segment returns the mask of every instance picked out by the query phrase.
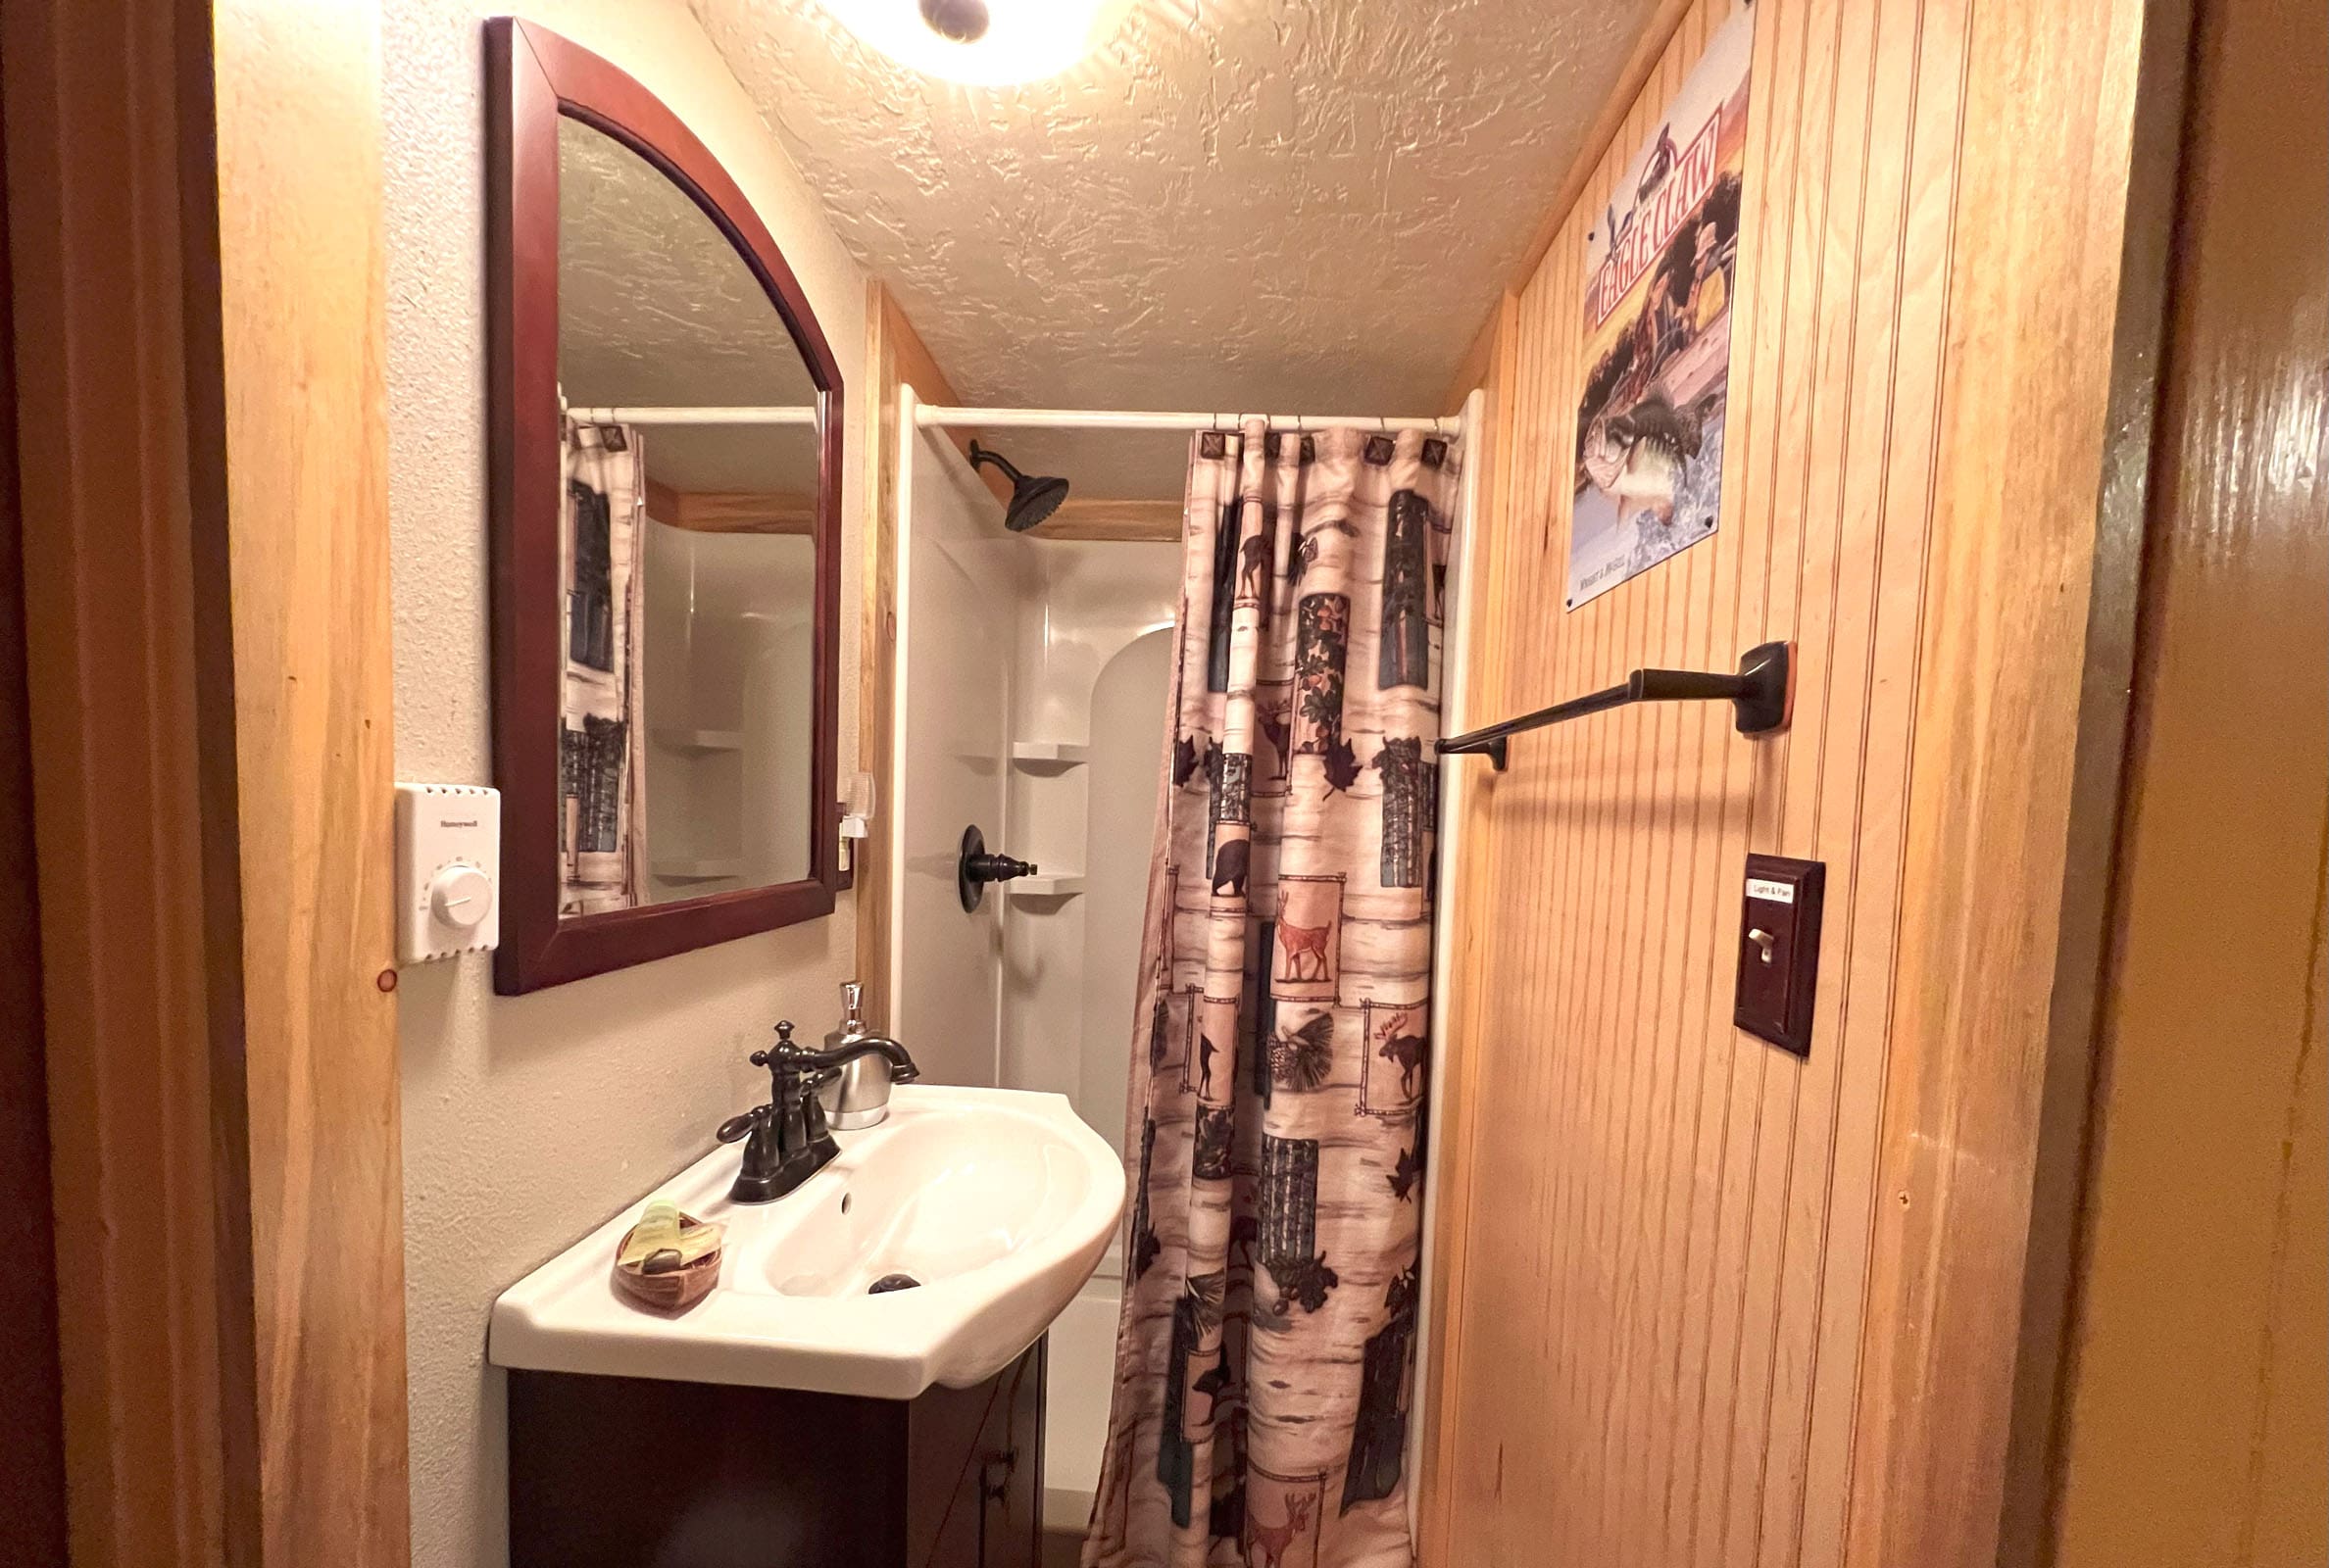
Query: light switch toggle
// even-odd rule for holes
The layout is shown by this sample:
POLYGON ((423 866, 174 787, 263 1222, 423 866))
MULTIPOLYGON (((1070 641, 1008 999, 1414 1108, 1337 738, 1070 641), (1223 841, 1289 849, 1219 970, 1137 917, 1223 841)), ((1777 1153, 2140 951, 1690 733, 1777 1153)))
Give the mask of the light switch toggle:
POLYGON ((1772 963, 1776 939, 1773 933, 1758 928, 1748 930, 1748 940, 1759 947, 1761 963, 1767 965, 1772 963))

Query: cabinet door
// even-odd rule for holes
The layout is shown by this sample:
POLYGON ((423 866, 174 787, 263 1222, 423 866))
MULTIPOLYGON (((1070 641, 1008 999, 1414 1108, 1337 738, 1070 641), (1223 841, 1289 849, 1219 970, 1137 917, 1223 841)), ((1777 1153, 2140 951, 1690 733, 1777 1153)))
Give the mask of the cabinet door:
POLYGON ((931 1389, 912 1401, 906 1568, 982 1568, 980 1557, 984 1507, 981 1487, 986 1433, 1003 1385, 994 1380, 970 1390, 931 1389))
POLYGON ((1044 1346, 1041 1342, 987 1384, 968 1390, 933 1388, 913 1401, 910 1440, 906 1560, 910 1568, 1038 1568, 1043 1456, 1044 1346))
POLYGON ((1002 1374, 1000 1391, 981 1436, 982 1549, 978 1568, 1037 1568, 1040 1562, 1044 1447, 1043 1425, 1047 1342, 1039 1341, 1014 1367, 1002 1374))

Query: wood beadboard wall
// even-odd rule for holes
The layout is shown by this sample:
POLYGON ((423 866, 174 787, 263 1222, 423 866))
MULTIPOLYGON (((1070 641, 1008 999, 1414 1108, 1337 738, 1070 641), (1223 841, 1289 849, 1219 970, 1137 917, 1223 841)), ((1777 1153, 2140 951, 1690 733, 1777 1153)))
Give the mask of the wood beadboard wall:
POLYGON ((1515 739, 1508 775, 1475 761, 1456 789, 1466 846, 1449 927, 1459 976, 1435 1187, 1437 1274, 1420 1544, 1430 1568, 1561 1565, 1950 1564, 1996 1561, 2019 1315, 2060 922, 2098 907, 2105 866, 2076 863, 2066 845, 2074 777, 2086 763, 2080 684, 2098 532, 2142 9, 2134 0, 1758 0, 1721 525, 1717 535, 1573 612, 1562 612, 1586 232, 1732 0, 1691 4, 1534 271, 1476 355, 1495 403, 1488 526, 1464 722, 1485 723, 1611 683, 1639 664, 1722 670, 1766 638, 1799 644, 1793 729, 1763 742, 1736 738, 1726 705, 1633 708, 1515 739), (1817 1016, 1809 1060, 1800 1062, 1730 1026, 1742 858, 1749 850, 1821 858, 1829 868, 1817 1016))

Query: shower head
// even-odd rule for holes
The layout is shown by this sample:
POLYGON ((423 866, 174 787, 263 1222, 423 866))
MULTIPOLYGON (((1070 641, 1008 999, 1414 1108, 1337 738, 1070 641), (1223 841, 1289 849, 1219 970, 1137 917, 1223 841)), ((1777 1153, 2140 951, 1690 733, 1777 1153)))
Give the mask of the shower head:
POLYGON ((1013 484, 1013 494, 1007 506, 1006 526, 1012 531, 1025 531, 1033 528, 1050 516, 1067 496, 1070 483, 1064 477, 1024 475, 1005 458, 973 440, 969 446, 969 460, 973 467, 992 463, 1013 484))

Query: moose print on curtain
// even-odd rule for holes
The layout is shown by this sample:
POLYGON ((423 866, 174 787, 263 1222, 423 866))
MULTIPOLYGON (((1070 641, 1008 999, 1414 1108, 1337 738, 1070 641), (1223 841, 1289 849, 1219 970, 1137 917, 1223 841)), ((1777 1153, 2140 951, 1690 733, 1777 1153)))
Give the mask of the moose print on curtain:
POLYGON ((1416 432, 1271 432, 1256 422, 1195 436, 1188 484, 1170 760, 1151 874, 1128 1146, 1140 1150, 1109 1439, 1085 1568, 1408 1568, 1405 1455, 1412 1382, 1431 961, 1432 849, 1441 617, 1460 457, 1449 440, 1416 432))

